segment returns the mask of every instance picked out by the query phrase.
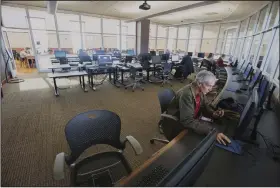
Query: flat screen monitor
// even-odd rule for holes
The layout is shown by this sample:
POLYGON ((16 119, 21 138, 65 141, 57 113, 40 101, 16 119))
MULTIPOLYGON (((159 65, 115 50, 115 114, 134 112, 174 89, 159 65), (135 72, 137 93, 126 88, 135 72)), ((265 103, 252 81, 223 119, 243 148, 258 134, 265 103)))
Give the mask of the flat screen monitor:
POLYGON ((156 56, 156 51, 150 51, 151 56, 156 56))
POLYGON ((170 56, 170 54, 162 54, 161 56, 161 60, 166 61, 168 61, 170 56))
POLYGON ((172 62, 178 62, 179 60, 179 55, 172 55, 171 58, 172 62))
POLYGON ((205 54, 205 53, 200 52, 199 54, 198 52, 198 57, 200 58, 204 58, 205 54))
POLYGON ((55 58, 62 58, 66 57, 66 52, 64 51, 56 51, 54 52, 55 58))
POLYGON ((191 56, 193 55, 193 52, 188 52, 188 55, 191 56))
POLYGON ((265 101, 267 96, 268 96, 269 90, 269 79, 265 76, 263 76, 259 84, 258 92, 259 96, 259 106, 262 107, 265 101))
POLYGON ((179 161, 177 166, 170 172, 165 177, 157 186, 162 187, 189 187, 194 185, 196 181, 200 176, 203 172, 205 168, 210 160, 215 144, 216 138, 215 134, 217 132, 213 129, 199 144, 192 152, 181 161, 179 161))
POLYGON ((96 55, 104 55, 105 54, 105 50, 97 50, 95 51, 96 55))
POLYGON ((135 51, 133 50, 127 50, 127 54, 131 56, 134 56, 135 55, 135 51))
POLYGON ((244 75, 244 76, 247 80, 247 77, 248 79, 250 72, 251 74, 252 66, 249 64, 245 70, 244 75))
POLYGON ((110 55, 98 55, 98 64, 102 66, 103 65, 108 65, 113 63, 112 60, 112 56, 110 55))
POLYGON ((152 60, 151 59, 151 54, 149 53, 141 53, 143 54, 139 54, 139 58, 141 62, 148 61, 152 60))
POLYGON ((132 56, 126 56, 125 59, 125 63, 131 63, 133 58, 132 56))
POLYGON ((250 82, 249 86, 250 88, 254 88, 255 87, 257 83, 260 79, 262 75, 262 71, 261 70, 257 68, 255 73, 251 81, 250 82))
POLYGON ((161 62, 161 56, 152 56, 152 63, 155 64, 160 64, 161 62))
POLYGON ((159 55, 165 54, 164 53, 164 51, 159 51, 159 55))
POLYGON ((234 139, 238 139, 242 138, 242 137, 253 118, 257 110, 258 104, 258 93, 256 88, 254 89, 253 89, 252 93, 244 108, 240 117, 238 125, 235 131, 234 138, 234 139))

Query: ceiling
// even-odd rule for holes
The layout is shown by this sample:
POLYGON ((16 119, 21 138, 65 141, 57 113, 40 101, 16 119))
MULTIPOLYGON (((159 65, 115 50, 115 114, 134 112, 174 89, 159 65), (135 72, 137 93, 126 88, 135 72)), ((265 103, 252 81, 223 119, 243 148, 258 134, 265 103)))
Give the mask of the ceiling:
MULTIPOLYGON (((153 22, 170 25, 178 25, 190 23, 218 20, 226 21, 239 20, 248 16, 262 7, 270 1, 218 1, 210 3, 203 1, 147 1, 148 4, 151 5, 151 9, 147 11, 141 10, 138 8, 144 1, 58 1, 58 10, 63 10, 88 13, 123 18, 132 20, 147 17, 153 22)), ((34 6, 41 7, 47 7, 47 1, 2 1, 2 4, 13 4, 34 6)))

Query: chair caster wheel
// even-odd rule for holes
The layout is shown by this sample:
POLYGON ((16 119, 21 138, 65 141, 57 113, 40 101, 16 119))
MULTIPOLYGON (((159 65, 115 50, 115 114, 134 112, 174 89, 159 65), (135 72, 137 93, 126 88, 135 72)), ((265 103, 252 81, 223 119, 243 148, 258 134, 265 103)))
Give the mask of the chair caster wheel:
POLYGON ((126 86, 125 89, 127 89, 126 86))
POLYGON ((131 91, 134 92, 134 90, 131 91))
POLYGON ((144 89, 141 90, 144 91, 144 89))
POLYGON ((150 140, 150 144, 154 144, 154 140, 150 140))

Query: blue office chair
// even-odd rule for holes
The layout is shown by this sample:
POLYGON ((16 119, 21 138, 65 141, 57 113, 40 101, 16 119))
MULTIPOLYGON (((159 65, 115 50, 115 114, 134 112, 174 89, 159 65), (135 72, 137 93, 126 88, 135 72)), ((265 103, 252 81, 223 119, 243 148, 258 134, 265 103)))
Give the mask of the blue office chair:
POLYGON ((54 171, 54 179, 59 180, 64 179, 64 166, 65 162, 70 168, 71 174, 71 186, 112 186, 119 180, 133 171, 130 166, 122 154, 127 142, 129 142, 137 155, 142 154, 142 148, 138 141, 133 136, 126 136, 125 141, 120 141, 121 121, 118 115, 110 111, 104 110, 92 110, 77 115, 68 122, 65 128, 66 139, 71 150, 71 154, 67 156, 64 152, 57 154, 55 159, 53 173, 54 171), (107 144, 119 150, 120 151, 101 152, 83 159, 76 163, 76 161, 82 153, 90 147, 98 144, 107 144))
POLYGON ((172 64, 170 63, 164 63, 162 66, 162 76, 163 78, 161 86, 162 88, 165 84, 169 83, 167 84, 171 84, 169 85, 172 86, 172 84, 169 80, 171 76, 172 66, 172 64))
POLYGON ((142 91, 144 91, 144 87, 140 86, 142 85, 141 82, 144 79, 143 76, 142 68, 140 71, 138 68, 130 67, 130 71, 131 77, 133 80, 133 82, 132 83, 125 86, 125 89, 129 88, 127 87, 132 87, 132 91, 134 92, 134 90, 138 87, 142 89, 142 91))

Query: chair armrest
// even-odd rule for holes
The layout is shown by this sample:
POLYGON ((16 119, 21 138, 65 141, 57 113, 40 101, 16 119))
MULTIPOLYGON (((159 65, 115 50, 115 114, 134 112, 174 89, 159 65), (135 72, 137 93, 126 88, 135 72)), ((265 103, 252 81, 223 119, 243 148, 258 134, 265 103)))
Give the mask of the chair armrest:
POLYGON ((126 136, 126 141, 124 142, 128 141, 132 147, 136 155, 140 155, 143 151, 143 150, 139 142, 132 136, 126 136))
POLYGON ((65 153, 63 152, 58 154, 57 153, 55 160, 53 170, 53 176, 55 180, 60 180, 64 179, 64 171, 65 157, 65 153))
POLYGON ((175 120, 176 121, 180 120, 176 117, 168 114, 161 114, 161 117, 163 117, 175 120))

